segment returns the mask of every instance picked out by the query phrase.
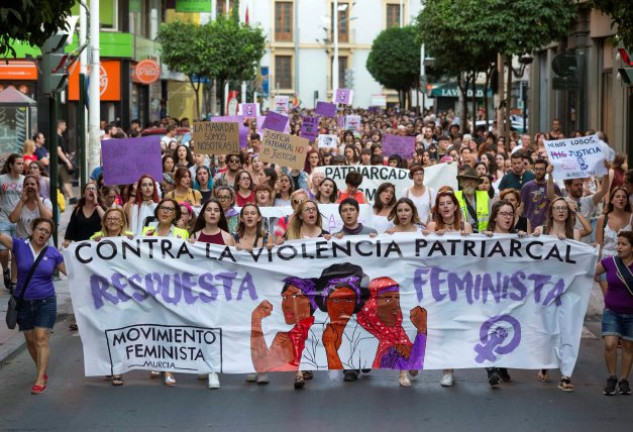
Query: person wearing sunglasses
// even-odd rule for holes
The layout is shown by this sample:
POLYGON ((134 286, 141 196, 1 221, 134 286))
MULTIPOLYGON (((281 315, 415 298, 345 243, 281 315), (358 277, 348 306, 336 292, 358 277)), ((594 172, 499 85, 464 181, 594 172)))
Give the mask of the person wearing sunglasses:
POLYGON ((242 170, 243 162, 243 156, 240 154, 228 154, 226 157, 227 168, 225 172, 219 173, 214 179, 214 183, 218 185, 229 186, 233 186, 236 181, 238 173, 242 170))

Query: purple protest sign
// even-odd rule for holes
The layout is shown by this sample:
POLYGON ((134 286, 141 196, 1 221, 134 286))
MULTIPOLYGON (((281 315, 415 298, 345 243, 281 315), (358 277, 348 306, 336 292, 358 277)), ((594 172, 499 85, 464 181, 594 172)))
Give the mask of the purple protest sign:
POLYGON ((350 105, 352 104, 353 96, 353 90, 341 88, 340 88, 336 90, 336 92, 335 97, 333 102, 337 104, 341 104, 350 105))
MULTIPOLYGON (((223 116, 213 117, 209 120, 212 122, 227 122, 238 123, 239 127, 239 140, 240 148, 248 148, 248 134, 249 130, 248 126, 244 126, 244 119, 242 115, 234 115, 232 116, 223 116)), ((252 105, 257 105, 255 104, 249 104, 252 105)))
POLYGON ((318 130, 320 118, 319 116, 314 117, 306 116, 302 116, 302 126, 300 132, 300 136, 303 138, 308 138, 311 142, 315 140, 318 134, 318 130))
POLYGON ((256 117, 259 112, 259 105, 256 103, 243 103, 241 105, 240 103, 241 113, 244 117, 256 117))
POLYGON ((267 129, 272 130, 278 132, 284 132, 288 124, 289 118, 282 114, 277 113, 273 111, 269 111, 265 118, 265 120, 262 126, 262 129, 267 129))
POLYGON ((337 110, 337 106, 335 103, 331 103, 318 101, 315 109, 315 113, 324 117, 335 117, 336 115, 337 110))
POLYGON ((122 185, 135 183, 142 174, 150 174, 156 181, 161 181, 163 174, 161 158, 161 152, 160 135, 151 135, 145 137, 121 139, 114 139, 102 141, 101 145, 102 149, 103 170, 104 182, 105 185, 122 185))
POLYGON ((401 136, 386 134, 383 136, 382 151, 384 156, 389 156, 397 154, 404 158, 411 158, 415 150, 415 137, 401 136))

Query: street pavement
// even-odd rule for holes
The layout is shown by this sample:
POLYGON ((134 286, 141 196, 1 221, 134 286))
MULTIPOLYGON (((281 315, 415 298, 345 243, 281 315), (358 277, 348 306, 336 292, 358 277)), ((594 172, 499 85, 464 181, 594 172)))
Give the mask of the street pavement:
MULTIPOLYGON (((15 334, 0 346, 1 359, 0 378, 0 430, 126 431, 193 431, 202 430, 225 431, 408 431, 431 430, 454 431, 597 431, 603 429, 630 430, 633 423, 633 396, 602 396, 602 389, 606 378, 600 329, 601 294, 596 284, 585 322, 579 358, 573 379, 576 389, 574 393, 563 393, 556 388, 560 372, 551 370, 548 384, 538 383, 534 370, 511 370, 512 382, 490 389, 484 370, 456 370, 456 385, 451 388, 440 388, 440 371, 423 371, 410 388, 398 387, 396 371, 373 371, 354 383, 343 383, 341 378, 322 371, 299 392, 292 388, 293 375, 286 373, 271 374, 271 383, 266 386, 246 383, 243 375, 222 375, 222 389, 210 390, 194 375, 177 375, 177 385, 173 388, 165 387, 160 379, 150 379, 146 371, 136 371, 126 374, 124 387, 114 387, 105 379, 84 376, 82 345, 78 333, 68 330, 68 286, 64 279, 56 284, 63 311, 51 337, 51 357, 48 388, 44 394, 35 396, 29 393, 36 373, 27 352, 20 345, 21 335, 15 334), (7 346, 14 350, 7 358, 7 346)), ((3 293, 0 300, 4 304, 7 296, 3 293)))

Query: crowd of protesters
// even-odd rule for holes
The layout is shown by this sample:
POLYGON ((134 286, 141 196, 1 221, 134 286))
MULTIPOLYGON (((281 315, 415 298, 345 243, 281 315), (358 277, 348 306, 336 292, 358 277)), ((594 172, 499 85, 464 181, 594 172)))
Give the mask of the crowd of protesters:
MULTIPOLYGON (((543 140, 565 138, 558 120, 553 120, 551 130, 532 134, 512 132, 507 138, 493 127, 464 128, 452 112, 442 114, 350 109, 340 113, 361 115, 361 126, 357 131, 344 130, 337 118, 322 117, 318 133, 338 136, 336 148, 320 148, 312 142, 302 171, 262 162, 259 156, 263 140, 254 120, 244 120, 249 129, 249 146, 236 154, 205 155, 196 152, 195 142, 176 136, 177 126, 189 127, 188 119, 163 118, 166 135, 161 139, 163 175, 160 179, 143 174, 134 185, 105 186, 100 168, 93 171, 90 182, 83 187, 64 237, 64 247, 71 242, 113 236, 165 236, 250 249, 317 237, 361 235, 387 235, 406 231, 416 235, 481 234, 551 235, 600 245, 603 254, 596 273, 605 294, 603 333, 609 377, 604 394, 630 394, 628 378, 633 358, 633 279, 629 267, 633 262, 633 214, 630 201, 633 193, 633 170, 627 170, 625 154, 615 154, 605 163, 609 173, 602 178, 572 179, 558 185, 553 179, 553 166, 548 161, 543 140), (364 176, 352 170, 345 179, 346 187, 339 191, 335 181, 314 168, 328 165, 385 165, 409 170, 410 186, 398 197, 393 183, 380 184, 372 203, 359 188, 364 176), (438 164, 457 164, 459 188, 443 187, 436 190, 425 184, 425 169, 438 164), (383 135, 387 134, 415 137, 415 150, 410 156, 382 155, 383 135), (339 233, 328 233, 324 228, 319 206, 338 203, 343 226, 339 233), (260 209, 270 206, 291 207, 292 213, 265 227, 260 209), (373 217, 364 223, 357 221, 361 204, 370 204, 373 217), (622 350, 622 364, 619 378, 616 370, 618 342, 622 350), (628 270, 630 278, 617 277, 628 270)), ((10 155, 0 177, 0 230, 4 235, 0 252, 6 287, 21 289, 20 260, 25 251, 15 239, 32 239, 32 221, 39 230, 44 217, 52 227, 44 143, 44 136, 38 133, 25 148, 24 155, 10 155), (19 268, 10 271, 9 252, 12 246, 19 268)), ((39 321, 35 312, 18 322, 28 341, 33 339, 33 329, 53 328, 50 319, 39 321)), ((139 135, 140 125, 136 121, 127 135, 113 124, 102 124, 102 140, 139 135)), ((490 368, 487 381, 493 386, 512 380, 506 369, 490 368)), ((299 134, 302 115, 312 114, 308 109, 289 113, 290 134, 299 134)), ((38 376, 33 393, 44 392, 47 372, 37 356, 38 376)), ((294 388, 302 388, 313 375, 296 369, 294 388)), ((454 371, 445 369, 440 382, 442 386, 453 386, 454 371)), ((574 391, 570 376, 562 376, 557 387, 564 391, 574 391)), ((398 382, 403 386, 411 386, 408 375, 418 371, 401 371, 398 382)), ((296 297, 307 296, 298 282, 288 282, 296 297)), ((218 373, 207 376, 209 388, 220 388, 218 373)), ((269 379, 264 373, 247 377, 249 381, 265 384, 269 379)), ((172 373, 163 372, 164 383, 172 387, 177 381, 172 373)), ((73 168, 71 160, 59 162, 67 165, 62 182, 63 186, 73 168)), ((345 370, 345 381, 355 381, 360 372, 345 370)), ((420 317, 416 324, 419 332, 426 333, 426 319, 420 317)), ((112 376, 112 385, 123 385, 122 375, 112 376)), ((547 381, 547 370, 538 372, 539 381, 547 381)), ((593 131, 574 131, 573 136, 597 133, 593 131)), ((24 297, 36 301, 37 289, 24 297)), ((72 204, 75 197, 63 187, 72 204)), ((264 318, 265 305, 256 311, 264 318)), ((153 370, 151 376, 158 377, 162 373, 153 370)), ((599 137, 606 143, 606 137, 598 131, 599 137)))

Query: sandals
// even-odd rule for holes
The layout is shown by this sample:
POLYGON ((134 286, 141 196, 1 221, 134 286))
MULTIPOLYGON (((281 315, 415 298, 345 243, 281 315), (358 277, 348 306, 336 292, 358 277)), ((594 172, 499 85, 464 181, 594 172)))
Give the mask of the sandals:
POLYGON ((574 387, 569 377, 567 377, 563 376, 560 380, 558 386, 558 387, 561 391, 568 392, 572 392, 574 391, 574 387))
POLYGON ((304 380, 312 380, 313 378, 313 372, 311 371, 302 371, 302 373, 304 380))
POLYGON ((36 395, 43 394, 47 387, 46 385, 37 385, 37 384, 33 386, 31 390, 31 394, 36 395))
POLYGON ((160 377, 161 373, 158 371, 150 371, 150 378, 153 379, 160 377))
POLYGON ((176 382, 175 378, 171 375, 165 374, 164 380, 164 384, 171 387, 175 386, 176 382))
POLYGON ((542 383, 544 383, 548 381, 548 372, 546 369, 542 369, 538 372, 537 376, 537 380, 542 383))
POLYGON ((399 382, 400 386, 405 387, 411 387, 411 383, 407 375, 407 372, 403 370, 404 371, 400 371, 399 378, 399 382))
POLYGON ((121 386, 124 384, 123 380, 122 375, 115 375, 113 376, 112 377, 112 381, 111 381, 113 386, 121 386))
POLYGON ((302 373, 300 373, 295 376, 294 386, 295 390, 297 390, 302 389, 305 385, 304 377, 302 373))

